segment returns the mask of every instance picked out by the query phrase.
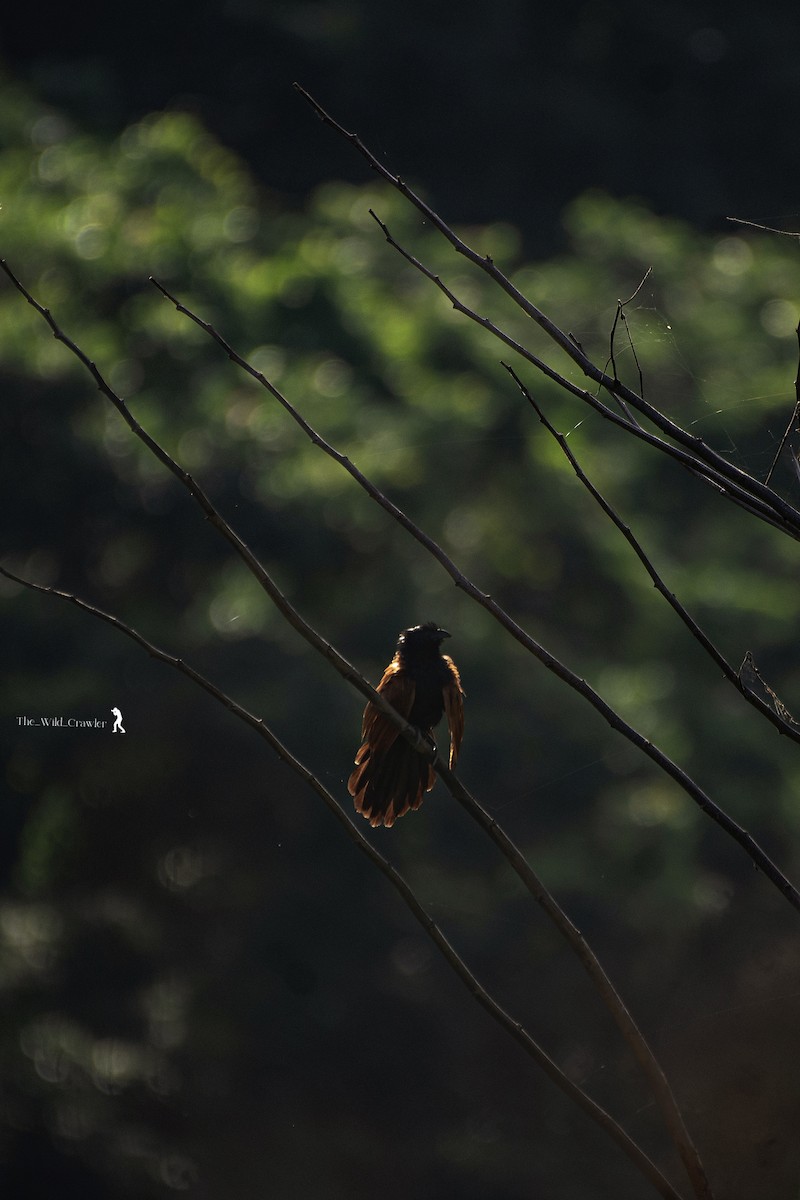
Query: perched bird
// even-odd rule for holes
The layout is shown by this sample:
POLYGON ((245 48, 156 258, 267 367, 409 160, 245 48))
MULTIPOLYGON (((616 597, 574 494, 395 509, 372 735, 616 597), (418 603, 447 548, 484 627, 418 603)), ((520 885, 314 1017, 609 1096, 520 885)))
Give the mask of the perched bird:
MULTIPOLYGON (((450 657, 441 653, 441 642, 451 635, 431 621, 400 632, 395 653, 376 689, 409 723, 417 727, 435 750, 432 729, 446 713, 450 739, 449 767, 454 768, 463 736, 463 692, 458 670, 450 657)), ((363 714, 362 744, 355 758, 355 768, 348 781, 348 790, 354 798, 355 808, 374 826, 390 826, 408 811, 420 808, 425 793, 434 787, 436 775, 431 764, 408 743, 393 723, 369 702, 363 714)))

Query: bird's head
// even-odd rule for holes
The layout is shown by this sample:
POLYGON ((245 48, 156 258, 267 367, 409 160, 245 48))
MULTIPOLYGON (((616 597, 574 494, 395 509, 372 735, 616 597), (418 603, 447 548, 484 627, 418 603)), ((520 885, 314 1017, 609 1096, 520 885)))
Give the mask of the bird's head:
POLYGON ((428 622, 403 630, 399 636, 397 646, 399 652, 437 653, 443 640, 450 637, 450 633, 433 622, 428 622))

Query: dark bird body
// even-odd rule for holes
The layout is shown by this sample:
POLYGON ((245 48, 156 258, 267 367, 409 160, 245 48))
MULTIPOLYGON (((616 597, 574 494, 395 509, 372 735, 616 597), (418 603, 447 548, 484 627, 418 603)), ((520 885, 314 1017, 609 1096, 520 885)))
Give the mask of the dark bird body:
MULTIPOLYGON (((455 766, 463 734, 463 695, 459 673, 451 658, 441 653, 441 643, 449 634, 431 622, 402 631, 399 637, 396 651, 377 688, 387 701, 435 747, 432 730, 446 714, 450 738, 449 767, 455 766)), ((395 820, 410 810, 419 808, 426 792, 434 786, 436 774, 430 763, 409 744, 387 717, 370 702, 365 708, 362 727, 362 741, 348 785, 357 810, 374 825, 391 826, 395 820)))

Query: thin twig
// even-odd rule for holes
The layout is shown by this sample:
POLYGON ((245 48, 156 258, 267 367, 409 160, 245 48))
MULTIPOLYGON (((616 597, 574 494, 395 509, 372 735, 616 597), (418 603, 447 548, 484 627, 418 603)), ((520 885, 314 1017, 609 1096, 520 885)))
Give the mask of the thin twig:
MULTIPOLYGON (((540 421, 558 444, 579 480, 631 546, 650 577, 656 589, 669 604, 725 677, 747 701, 772 723, 779 732, 800 744, 800 726, 793 718, 784 716, 743 685, 740 676, 674 594, 668 589, 630 527, 624 522, 587 476, 568 444, 567 439, 555 429, 532 394, 509 364, 502 363, 534 410, 540 421)), ((788 713, 783 705, 782 712, 788 713)))
POLYGON ((736 217, 728 216, 726 219, 730 222, 757 229, 761 231, 768 232, 795 239, 800 239, 800 233, 772 227, 749 220, 736 217))
MULTIPOLYGON (((625 301, 618 299, 615 316, 612 326, 609 339, 609 358, 614 374, 615 379, 619 379, 615 356, 615 336, 618 323, 622 322, 625 328, 629 344, 638 373, 639 383, 639 394, 643 397, 644 393, 643 382, 643 375, 624 310, 637 296, 652 272, 652 267, 648 267, 642 279, 632 294, 625 301)), ((638 424, 623 399, 619 396, 617 400, 620 407, 631 424, 638 424)))
MULTIPOLYGON (((769 484, 782 452, 795 425, 800 414, 800 354, 798 360, 798 368, 795 380, 795 403, 791 417, 781 440, 765 480, 765 484, 769 484)), ((800 321, 796 330, 797 341, 800 348, 800 321)))
POLYGON ((787 707, 774 690, 761 675, 755 663, 752 653, 747 651, 739 671, 740 684, 745 691, 752 694, 753 681, 756 680, 768 697, 771 705, 780 718, 796 727, 800 727, 787 707))
POLYGON ((765 478, 765 482, 768 486, 771 480, 785 446, 797 422, 798 416, 800 413, 800 399, 794 405, 791 417, 783 434, 769 469, 765 478))
POLYGON ((670 457, 695 476, 752 514, 790 536, 800 539, 800 531, 787 524, 768 506, 745 490, 681 448, 664 441, 635 422, 624 420, 592 393, 580 387, 554 369, 489 318, 480 315, 463 302, 442 279, 404 247, 395 239, 384 222, 370 209, 370 214, 381 229, 387 241, 406 261, 427 278, 443 293, 454 309, 481 327, 533 366, 560 388, 587 404, 604 419, 670 457))
POLYGON ((523 1025, 504 1010, 481 983, 458 954, 402 876, 362 833, 316 776, 295 757, 261 718, 254 715, 184 661, 157 647, 120 619, 67 592, 48 586, 39 585, 0 566, 0 574, 30 590, 61 599, 111 626, 135 642, 151 656, 182 673, 265 739, 282 761, 304 780, 321 798, 359 850, 376 865, 389 880, 421 926, 473 997, 496 1022, 507 1031, 558 1087, 609 1135, 653 1185, 659 1194, 671 1200, 681 1200, 679 1195, 648 1157, 619 1124, 578 1085, 570 1079, 536 1041, 523 1025))
POLYGON ((320 120, 349 142, 365 159, 371 168, 402 195, 445 237, 454 250, 487 274, 508 296, 523 311, 572 359, 585 375, 617 398, 621 398, 675 442, 683 446, 694 456, 712 467, 721 475, 766 504, 794 531, 793 536, 800 537, 800 513, 776 493, 730 462, 704 442, 702 438, 687 431, 620 381, 610 376, 595 365, 583 351, 579 343, 562 330, 521 292, 497 266, 489 255, 480 255, 459 237, 447 223, 398 176, 392 174, 366 146, 356 134, 345 129, 299 84, 295 82, 294 87, 310 105, 320 120))

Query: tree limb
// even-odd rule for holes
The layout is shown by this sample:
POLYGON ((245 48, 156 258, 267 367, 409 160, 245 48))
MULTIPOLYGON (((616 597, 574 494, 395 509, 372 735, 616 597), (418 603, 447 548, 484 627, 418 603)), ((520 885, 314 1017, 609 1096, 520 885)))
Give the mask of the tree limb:
POLYGON ((399 177, 391 173, 354 133, 346 130, 299 84, 295 82, 294 87, 313 109, 320 120, 349 142, 365 159, 371 168, 402 195, 435 227, 457 252, 489 276, 498 287, 560 347, 585 375, 617 399, 621 399, 650 421, 668 437, 689 451, 692 456, 711 467, 719 474, 767 505, 793 533, 793 537, 800 538, 800 513, 774 491, 727 460, 696 435, 691 434, 616 378, 610 376, 594 364, 577 342, 561 329, 521 292, 497 266, 489 255, 480 255, 459 237, 436 212, 399 177))
MULTIPOLYGON (((590 947, 533 871, 518 848, 437 756, 432 764, 453 795, 498 846, 517 875, 573 949, 586 970, 649 1081, 662 1116, 688 1172, 697 1197, 704 1200, 710 1195, 701 1163, 665 1077, 651 1049, 590 947)), ((426 757, 431 758, 430 749, 418 730, 408 724, 335 648, 320 636, 287 600, 258 559, 217 510, 194 479, 140 426, 88 356, 62 331, 50 312, 35 300, 1 259, 0 264, 23 296, 47 322, 54 335, 87 367, 102 394, 109 399, 133 432, 188 490, 212 525, 231 544, 292 627, 331 662, 336 670, 382 710, 416 748, 421 741, 426 757)), ((344 467, 388 510, 451 571, 457 584, 476 598, 525 644, 534 645, 545 664, 584 688, 589 688, 519 628, 490 597, 483 595, 449 560, 443 550, 402 513, 343 456, 329 446, 281 394, 230 347, 213 328, 176 301, 161 284, 156 284, 162 294, 214 338, 236 362, 267 387, 314 441, 344 467)), ((615 714, 619 727, 635 733, 615 714)), ((651 744, 637 734, 643 744, 651 744)), ((602 702, 608 713, 614 712, 602 702)))
POLYGON ((630 527, 624 522, 587 476, 568 444, 566 438, 555 429, 530 391, 522 382, 512 367, 503 363, 522 393, 534 409, 540 421, 559 446, 580 481, 630 545, 650 577, 656 589, 664 598, 722 673, 729 683, 780 732, 800 745, 800 726, 783 706, 782 712, 765 702, 743 683, 739 671, 735 670, 674 594, 668 589, 630 527))
MULTIPOLYGON (((783 450, 800 415, 800 362, 799 360, 795 383, 795 404, 788 424, 780 442, 766 477, 765 484, 769 484, 783 450)), ((800 346, 800 321, 795 331, 800 346)))
POLYGON ((476 1001, 523 1049, 561 1090, 604 1130, 666 1200, 681 1200, 680 1196, 649 1158, 618 1123, 577 1084, 569 1078, 535 1040, 521 1022, 512 1017, 489 993, 458 954, 402 876, 363 834, 317 777, 293 755, 263 720, 249 711, 183 660, 155 646, 125 622, 74 595, 50 586, 42 586, 0 566, 0 575, 32 591, 59 598, 111 626, 135 642, 151 656, 183 674, 266 740, 282 761, 304 780, 320 797, 359 850, 385 875, 439 951, 476 1001))
POLYGON ((768 505, 750 494, 747 490, 681 448, 663 440, 634 421, 621 398, 615 397, 626 414, 626 420, 600 401, 597 396, 566 378, 489 318, 480 315, 459 299, 443 280, 393 238, 386 224, 370 209, 370 214, 382 230, 387 241, 406 261, 432 282, 446 297, 454 309, 490 333, 506 346, 532 365, 561 389, 580 400, 618 428, 665 454, 715 490, 760 519, 792 537, 800 540, 800 530, 789 524, 768 505))
MULTIPOLYGON (((698 807, 739 843, 755 864, 796 910, 800 911, 800 892, 769 857, 756 840, 707 795, 691 776, 675 763, 656 745, 622 718, 590 685, 535 640, 489 595, 480 590, 458 567, 439 545, 367 479, 349 459, 331 446, 275 387, 232 348, 215 329, 178 302, 162 285, 152 280, 161 292, 187 316, 202 328, 223 348, 230 358, 270 392, 307 434, 315 445, 343 467, 365 491, 418 541, 443 567, 458 588, 483 607, 511 636, 551 672, 579 694, 617 731, 654 762, 685 791, 698 807)), ((438 759, 433 765, 443 779, 448 780, 451 775, 438 759)), ((296 613, 290 623, 303 634, 305 623, 296 613)), ((315 646, 322 640, 315 634, 309 641, 315 646)), ((334 652, 326 656, 337 666, 334 652)))

